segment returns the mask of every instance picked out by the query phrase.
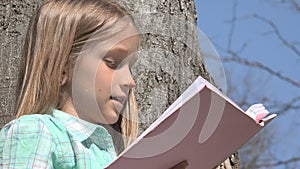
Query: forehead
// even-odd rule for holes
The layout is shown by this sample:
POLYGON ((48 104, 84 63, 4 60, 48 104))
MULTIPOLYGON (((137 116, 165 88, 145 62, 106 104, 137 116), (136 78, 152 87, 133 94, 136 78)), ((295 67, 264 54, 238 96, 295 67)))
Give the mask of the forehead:
POLYGON ((139 37, 137 36, 132 36, 134 37, 129 37, 123 40, 117 44, 115 45, 110 49, 107 52, 103 57, 105 58, 109 58, 113 59, 122 60, 126 58, 130 60, 131 61, 136 61, 138 58, 137 54, 139 42, 139 37))
POLYGON ((139 36, 135 35, 134 36, 128 37, 127 37, 124 39, 120 39, 120 41, 118 42, 109 49, 111 50, 122 51, 127 53, 131 53, 133 51, 137 50, 139 43, 139 36))
POLYGON ((108 52, 112 51, 117 51, 129 54, 134 52, 138 49, 140 37, 139 38, 139 34, 135 27, 132 25, 128 25, 126 28, 120 31, 116 32, 109 37, 108 37, 105 39, 100 38, 95 47, 96 47, 97 52, 99 52, 105 55, 108 52))

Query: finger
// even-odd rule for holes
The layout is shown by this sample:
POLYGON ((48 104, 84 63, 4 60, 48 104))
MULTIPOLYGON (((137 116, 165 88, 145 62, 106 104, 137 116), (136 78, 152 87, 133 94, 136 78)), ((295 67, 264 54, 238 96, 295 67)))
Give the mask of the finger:
POLYGON ((265 110, 261 111, 256 114, 256 120, 258 121, 262 120, 265 116, 269 114, 269 111, 265 110))
POLYGON ((255 104, 249 107, 249 109, 256 109, 262 107, 264 107, 263 104, 259 103, 257 104, 255 104))
POLYGON ((249 108, 249 112, 250 111, 256 114, 258 112, 262 110, 265 110, 265 107, 261 104, 257 104, 252 106, 249 108))

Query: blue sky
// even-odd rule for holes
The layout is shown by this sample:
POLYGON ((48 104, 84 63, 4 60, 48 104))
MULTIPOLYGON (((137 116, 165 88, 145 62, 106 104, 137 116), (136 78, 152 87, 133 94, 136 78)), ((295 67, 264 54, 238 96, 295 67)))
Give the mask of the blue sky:
MULTIPOLYGON (((247 46, 238 55, 251 61, 257 61, 275 70, 300 83, 300 56, 282 44, 271 30, 271 26, 252 16, 255 14, 272 21, 277 27, 283 37, 290 42, 294 43, 299 50, 300 48, 300 12, 291 9, 289 5, 285 5, 279 4, 280 0, 253 0, 249 1, 237 0, 235 13, 236 11, 237 20, 232 38, 231 49, 237 52, 246 42, 247 46)), ((268 97, 279 102, 286 102, 296 95, 300 96, 300 88, 290 84, 261 70, 252 68, 235 63, 223 63, 227 79, 230 80, 236 91, 240 94, 247 92, 249 93, 249 100, 254 103, 263 97, 268 97), (251 90, 246 88, 246 82, 251 84, 251 90)), ((225 1, 217 0, 195 0, 198 17, 198 28, 206 34, 212 42, 221 57, 230 56, 223 50, 227 48, 229 41, 229 33, 231 29, 230 21, 233 14, 234 4, 234 0, 225 1)), ((273 133, 276 137, 276 142, 274 142, 273 150, 281 160, 296 156, 300 150, 300 120, 298 114, 300 112, 292 111, 288 111, 280 116, 267 127, 274 128, 273 133), (284 157, 278 156, 285 153, 284 157)), ((238 96, 234 98, 238 100, 238 96)))

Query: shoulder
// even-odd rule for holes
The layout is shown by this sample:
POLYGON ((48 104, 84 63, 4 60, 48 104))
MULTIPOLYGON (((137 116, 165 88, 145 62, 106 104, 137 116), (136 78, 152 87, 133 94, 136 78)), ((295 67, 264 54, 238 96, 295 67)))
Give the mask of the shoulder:
POLYGON ((14 152, 18 151, 22 151, 22 154, 26 154, 25 152, 29 153, 29 152, 33 153, 34 150, 38 152, 39 151, 54 151, 57 147, 57 141, 59 141, 60 137, 63 136, 65 137, 65 133, 55 124, 51 115, 46 115, 34 114, 32 115, 24 115, 17 119, 13 120, 7 124, 1 129, 0 134, 0 152, 8 152, 12 151, 14 152))
POLYGON ((36 135, 40 133, 44 133, 46 134, 50 132, 47 126, 48 121, 46 115, 43 115, 36 114, 32 115, 25 115, 20 117, 20 118, 13 120, 4 126, 1 131, 1 137, 13 136, 18 135, 18 137, 20 137, 28 135, 36 135))
POLYGON ((12 121, 3 127, 0 133, 0 165, 11 166, 15 167, 34 166, 44 166, 41 168, 47 168, 48 165, 52 165, 51 154, 56 153, 56 145, 53 138, 54 134, 50 128, 49 129, 49 124, 51 124, 51 115, 25 115, 21 117, 12 121))
POLYGON ((51 137, 55 135, 60 133, 65 127, 61 124, 54 118, 50 115, 46 114, 43 115, 39 114, 34 114, 30 115, 25 115, 20 117, 20 118, 13 120, 4 126, 1 130, 0 134, 0 138, 11 136, 26 137, 34 137, 31 135, 42 135, 40 134, 51 136, 51 137))

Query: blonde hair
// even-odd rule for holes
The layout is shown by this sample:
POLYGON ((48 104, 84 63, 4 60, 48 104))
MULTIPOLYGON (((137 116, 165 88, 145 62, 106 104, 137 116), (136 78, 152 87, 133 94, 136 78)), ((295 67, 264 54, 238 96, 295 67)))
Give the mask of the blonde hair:
MULTIPOLYGON (((29 25, 23 48, 22 57, 19 76, 16 97, 16 117, 29 114, 47 114, 54 108, 58 108, 63 100, 62 95, 62 87, 60 84, 64 70, 71 71, 74 65, 75 60, 83 46, 92 35, 95 32, 112 20, 128 15, 125 9, 116 4, 106 0, 50 0, 41 7, 33 17, 29 25)), ((135 100, 133 92, 131 90, 129 101, 125 111, 116 124, 112 125, 115 129, 121 133, 123 137, 130 138, 136 138, 138 131, 137 113, 135 100)), ((131 139, 124 139, 125 147, 131 142, 131 139)))

